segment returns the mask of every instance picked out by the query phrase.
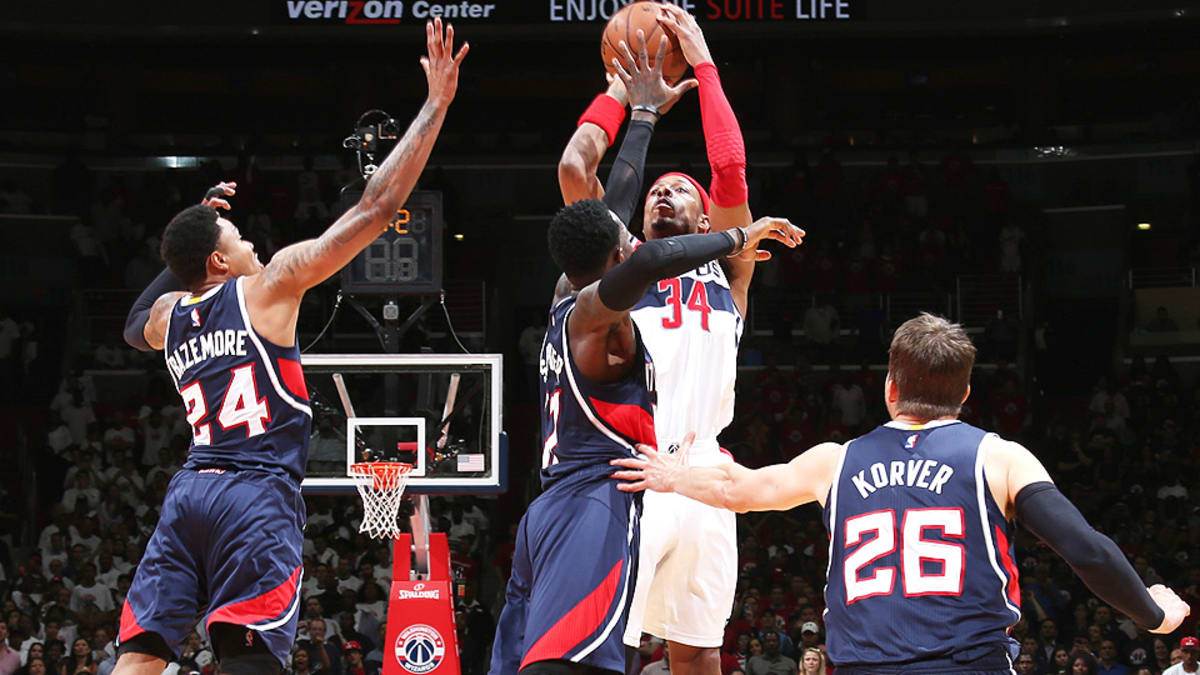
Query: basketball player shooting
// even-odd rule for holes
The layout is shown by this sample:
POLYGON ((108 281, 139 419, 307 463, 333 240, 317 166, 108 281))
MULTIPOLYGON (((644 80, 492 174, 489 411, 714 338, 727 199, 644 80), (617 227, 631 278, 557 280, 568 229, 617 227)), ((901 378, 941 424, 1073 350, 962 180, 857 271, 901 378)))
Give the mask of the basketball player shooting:
MULTIPOLYGON (((551 255, 564 274, 556 288, 540 359, 543 446, 542 493, 530 505, 519 526, 504 608, 497 625, 490 670, 491 675, 625 671, 623 637, 632 571, 636 566, 639 500, 619 490, 609 478, 608 459, 632 456, 636 443, 654 443, 655 376, 653 363, 629 313, 655 282, 754 246, 767 237, 795 247, 803 233, 785 220, 764 218, 747 228, 650 242, 635 249, 624 228, 635 207, 640 180, 621 177, 609 195, 623 211, 614 213, 605 202, 591 198, 563 207, 552 220, 547 235, 551 255)), ((644 50, 640 63, 627 50, 625 81, 632 105, 670 105, 686 88, 666 86, 659 68, 650 68, 644 50)), ((628 134, 617 157, 617 176, 641 171, 646 145, 638 134, 628 134)), ((654 119, 637 118, 649 126, 654 119)))
POLYGON ((312 417, 295 335, 298 312, 304 293, 338 271, 380 234, 407 199, 427 161, 457 87, 458 72, 469 46, 453 51, 453 29, 437 20, 426 25, 427 53, 420 61, 427 75, 428 97, 406 133, 368 182, 362 198, 319 237, 283 248, 264 266, 232 222, 220 216, 213 206, 229 207, 222 197, 232 195, 234 185, 224 184, 203 203, 183 210, 170 221, 163 235, 162 253, 173 275, 188 291, 164 293, 147 312, 135 311, 134 327, 141 316, 141 338, 149 348, 164 350, 168 369, 184 402, 193 437, 186 465, 171 481, 157 525, 139 565, 121 615, 116 675, 161 673, 202 614, 223 674, 280 673, 294 641, 299 613, 304 503, 299 490, 306 463, 312 417))
POLYGON ((1191 610, 1173 591, 1159 584, 1146 589, 1122 552, 1111 540, 1094 530, 1057 488, 1038 459, 1024 447, 956 419, 967 396, 976 349, 961 327, 927 313, 901 324, 891 342, 884 396, 891 421, 846 444, 821 443, 787 463, 751 470, 732 462, 714 467, 690 467, 648 447, 639 447, 646 458, 616 458, 614 478, 630 481, 619 489, 675 492, 733 512, 785 510, 813 501, 820 503, 830 540, 826 608, 826 645, 839 673, 1011 673, 1018 646, 1008 631, 1020 619, 1020 595, 1013 547, 1016 519, 1065 560, 1095 594, 1151 633, 1173 633, 1191 610))
MULTIPOLYGON (((717 436, 732 421, 737 354, 755 261, 769 259, 770 253, 748 249, 737 256, 691 270, 653 286, 632 313, 655 363, 659 404, 654 418, 659 448, 677 448, 688 431, 697 432, 689 460, 700 467, 731 461, 718 445, 717 436)), ((644 631, 669 641, 672 673, 717 675, 726 621, 731 613, 737 579, 736 520, 734 514, 681 496, 650 493, 645 497, 639 570, 624 643, 636 648, 644 631)), ((653 183, 643 203, 643 234, 649 242, 686 234, 743 227, 751 221, 745 173, 745 149, 738 122, 724 93, 710 51, 695 18, 671 4, 660 3, 656 27, 674 37, 696 76, 705 143, 712 175, 711 199, 698 180, 679 172, 666 173, 653 183)), ((611 88, 586 110, 559 164, 560 187, 566 202, 594 195, 600 189, 595 170, 621 123, 619 93, 611 88)), ((634 121, 627 136, 636 132, 634 121)), ((624 10, 645 5, 637 2, 624 10)))
POLYGON ((771 238, 795 247, 801 232, 783 220, 764 217, 749 227, 727 232, 691 235, 644 244, 635 251, 624 233, 624 224, 601 200, 583 200, 562 208, 551 221, 548 238, 551 255, 567 277, 567 286, 556 292, 540 359, 543 443, 542 493, 531 504, 520 522, 504 608, 497 625, 490 674, 624 672, 625 654, 622 637, 632 568, 636 568, 638 500, 609 480, 611 458, 632 456, 637 443, 654 443, 654 366, 629 312, 653 283, 771 238))

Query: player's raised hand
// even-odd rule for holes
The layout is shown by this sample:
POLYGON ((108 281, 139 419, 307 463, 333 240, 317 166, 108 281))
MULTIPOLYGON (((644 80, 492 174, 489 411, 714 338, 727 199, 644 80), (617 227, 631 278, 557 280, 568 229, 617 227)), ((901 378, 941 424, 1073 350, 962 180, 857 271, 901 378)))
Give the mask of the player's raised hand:
POLYGON ((747 242, 741 255, 749 255, 753 253, 755 261, 766 261, 772 257, 769 251, 753 249, 764 239, 771 239, 782 243, 791 248, 801 245, 806 232, 792 224, 788 219, 768 216, 759 219, 745 229, 747 238, 747 242))
POLYGON ((619 48, 624 60, 613 58, 617 78, 624 84, 630 106, 648 106, 661 115, 669 111, 684 93, 698 86, 696 79, 687 79, 673 86, 668 85, 662 75, 662 71, 668 40, 665 34, 660 38, 653 67, 648 66, 650 62, 644 31, 640 29, 637 32, 639 44, 639 52, 636 57, 625 41, 620 41, 619 48))
POLYGON ((659 492, 673 492, 677 478, 682 471, 686 469, 687 458, 695 438, 694 432, 689 432, 682 441, 680 448, 675 454, 662 453, 650 446, 639 444, 636 449, 644 458, 623 458, 611 460, 610 464, 625 469, 612 473, 610 477, 624 482, 618 484, 618 489, 627 492, 637 492, 649 489, 659 492))
POLYGON ((469 50, 469 43, 464 42, 457 53, 453 53, 454 39, 454 28, 447 23, 444 30, 440 17, 426 23, 427 55, 420 58, 420 62, 427 76, 429 92, 428 97, 431 102, 442 105, 448 105, 456 95, 459 67, 469 50))
POLYGON ((665 2, 661 4, 660 15, 656 18, 664 30, 676 36, 688 64, 694 67, 700 63, 709 62, 713 60, 702 32, 694 16, 675 5, 665 2))
POLYGON ((1190 613, 1190 607, 1172 589, 1160 584, 1156 584, 1147 589, 1151 597, 1164 613, 1164 620, 1159 626, 1150 630, 1151 633, 1166 634, 1173 633, 1190 613))
POLYGON ((202 205, 209 206, 215 209, 220 208, 227 210, 231 210, 231 204, 223 197, 230 197, 234 195, 237 187, 236 182, 226 182, 222 181, 207 191, 201 202, 202 205))

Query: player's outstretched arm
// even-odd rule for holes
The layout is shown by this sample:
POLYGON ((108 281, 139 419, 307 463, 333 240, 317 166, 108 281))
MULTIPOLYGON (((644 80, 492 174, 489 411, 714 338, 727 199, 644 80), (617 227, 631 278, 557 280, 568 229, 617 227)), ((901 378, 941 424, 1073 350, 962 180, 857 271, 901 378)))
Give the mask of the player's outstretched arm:
POLYGON ((985 460, 989 476, 1003 476, 999 492, 1003 495, 1006 514, 1012 515, 1066 561, 1089 589, 1104 601, 1131 618, 1142 628, 1157 633, 1172 633, 1190 612, 1190 608, 1172 590, 1160 585, 1147 589, 1120 548, 1109 538, 1093 529, 1079 511, 1054 485, 1045 469, 1033 454, 1017 443, 1004 442, 993 447, 985 460))
POLYGON ((610 145, 614 142, 619 129, 625 118, 626 94, 623 83, 613 76, 606 91, 595 98, 578 120, 576 129, 560 157, 557 170, 560 189, 564 204, 570 204, 583 199, 602 199, 605 193, 597 174, 599 164, 610 145))
POLYGON ((786 510, 813 501, 823 502, 828 492, 842 446, 835 443, 821 443, 785 464, 778 464, 752 470, 734 462, 711 467, 693 467, 686 464, 686 454, 695 435, 688 434, 678 455, 664 455, 645 445, 637 446, 644 458, 624 458, 612 460, 611 464, 622 469, 612 474, 612 478, 625 481, 617 486, 621 491, 634 492, 648 489, 663 492, 675 492, 718 508, 725 508, 736 512, 786 510))
MULTIPOLYGON (((128 345, 140 351, 151 351, 160 347, 154 347, 148 342, 147 335, 148 324, 154 304, 163 294, 184 289, 184 285, 168 268, 164 268, 139 296, 135 301, 127 316, 122 336, 128 345)), ((230 211, 231 207, 226 198, 235 194, 237 184, 233 182, 222 182, 208 190, 200 204, 230 211)))
POLYGON ((622 321, 654 282, 678 275, 724 255, 728 255, 757 244, 764 239, 773 239, 793 248, 801 242, 804 232, 786 220, 766 217, 748 227, 719 233, 684 235, 648 242, 642 245, 627 259, 606 272, 602 278, 581 290, 569 320, 573 346, 578 340, 581 348, 576 354, 576 363, 588 378, 598 379, 604 374, 607 352, 604 348, 609 333, 615 325, 622 321))
POLYGON ((380 234, 408 198, 426 164, 442 125, 446 112, 456 93, 459 67, 470 48, 465 42, 457 53, 453 52, 454 30, 452 26, 443 27, 440 18, 426 24, 428 54, 419 61, 427 74, 428 96, 418 114, 396 146, 368 181, 362 198, 318 238, 293 244, 277 252, 261 274, 260 288, 270 297, 299 297, 303 292, 327 279, 343 267, 380 234))

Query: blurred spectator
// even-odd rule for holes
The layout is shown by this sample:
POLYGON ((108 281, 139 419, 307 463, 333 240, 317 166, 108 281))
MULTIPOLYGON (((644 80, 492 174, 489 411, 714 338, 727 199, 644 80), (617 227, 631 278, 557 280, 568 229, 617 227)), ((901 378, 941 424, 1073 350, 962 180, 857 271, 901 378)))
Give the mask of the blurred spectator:
POLYGON ((314 670, 311 666, 310 654, 307 648, 303 646, 297 645, 292 651, 291 667, 285 671, 291 675, 312 675, 323 672, 320 668, 314 670))
POLYGON ((762 638, 763 654, 748 659, 746 669, 747 675, 794 675, 799 671, 796 661, 780 653, 781 645, 779 633, 769 630, 762 638))
POLYGON ((824 654, 819 648, 813 647, 808 647, 804 649, 800 659, 799 675, 826 675, 827 669, 826 659, 824 654))
POLYGON ((863 425, 866 415, 865 394, 850 372, 843 372, 832 388, 830 407, 836 414, 835 423, 843 427, 848 431, 857 431, 863 425))
POLYGON ((341 675, 342 669, 342 663, 340 643, 335 635, 326 636, 327 624, 322 618, 312 618, 307 621, 307 639, 299 640, 297 644, 307 649, 310 663, 316 666, 314 672, 326 672, 341 675))
POLYGON ((837 341, 840 336, 840 319, 829 295, 821 295, 815 304, 807 309, 804 316, 803 328, 810 347, 814 353, 814 358, 823 363, 836 361, 836 347, 837 341))
POLYGON ((999 233, 1000 267, 1004 273, 1017 274, 1022 271, 1022 246, 1025 239, 1025 232, 1015 221, 1008 219, 999 233))
POLYGON ((9 633, 9 627, 7 621, 0 620, 0 675, 11 675, 21 667, 21 659, 18 651, 14 649, 10 646, 9 633))
POLYGON ((343 653, 345 662, 343 672, 347 675, 378 675, 378 670, 372 666, 364 663, 363 655, 364 653, 362 644, 354 640, 348 640, 343 645, 343 653))
POLYGON ((1191 674, 1200 671, 1200 639, 1192 636, 1188 636, 1181 639, 1179 648, 1182 659, 1176 663, 1172 657, 1173 665, 1163 671, 1163 675, 1178 675, 1191 674))
POLYGON ((1167 308, 1163 306, 1159 306, 1156 311, 1155 318, 1149 321, 1145 326, 1145 330, 1152 332, 1177 332, 1179 329, 1178 323, 1170 317, 1167 308))
POLYGON ((0 213, 15 214, 28 214, 32 212, 33 198, 22 188, 10 179, 6 179, 0 185, 0 213))
POLYGON ((989 321, 985 329, 984 340, 985 353, 981 357, 990 360, 1012 362, 1016 360, 1019 343, 1019 333, 1017 325, 1007 316, 1003 309, 997 308, 993 317, 989 321))
POLYGON ((60 669, 61 675, 79 675, 83 673, 96 674, 98 665, 94 658, 92 650, 88 640, 82 637, 78 637, 72 642, 71 653, 63 659, 60 669))
POLYGON ((642 675, 663 675, 670 673, 669 662, 669 646, 665 643, 662 647, 662 658, 653 662, 641 669, 642 675))
POLYGON ((1110 639, 1106 639, 1101 643, 1099 654, 1098 666, 1096 672, 1100 675, 1128 675, 1129 669, 1124 665, 1117 662, 1118 651, 1116 643, 1110 639))

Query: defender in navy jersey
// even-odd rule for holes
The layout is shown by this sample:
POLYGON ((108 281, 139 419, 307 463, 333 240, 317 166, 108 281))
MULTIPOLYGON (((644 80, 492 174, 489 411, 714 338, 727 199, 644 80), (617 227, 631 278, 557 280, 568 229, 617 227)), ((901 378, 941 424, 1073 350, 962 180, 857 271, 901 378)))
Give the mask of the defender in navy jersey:
POLYGON ((222 184, 200 205, 187 208, 174 217, 163 234, 162 253, 169 267, 140 297, 127 322, 126 340, 138 348, 163 349, 167 368, 183 400, 193 436, 187 463, 171 480, 158 523, 138 567, 121 615, 116 673, 160 673, 199 619, 205 620, 222 674, 280 673, 295 639, 302 568, 302 529, 306 516, 299 488, 306 465, 311 416, 295 333, 298 309, 305 291, 333 275, 378 236, 407 198, 427 160, 456 89, 458 69, 468 48, 453 52, 453 31, 436 20, 426 26, 428 55, 420 60, 430 85, 428 98, 409 130, 370 179, 360 201, 318 238, 282 248, 265 267, 231 222, 219 216, 214 206, 229 207, 222 197, 233 194, 233 184, 222 184), (173 279, 188 291, 171 290, 173 279))
POLYGON ((654 444, 654 368, 629 313, 651 284, 770 237, 794 246, 800 234, 784 220, 764 219, 736 232, 693 235, 643 245, 634 252, 624 233, 623 221, 600 200, 584 200, 562 208, 551 221, 548 236, 551 254, 567 278, 555 296, 541 355, 543 492, 531 503, 519 526, 505 605, 497 625, 490 674, 624 671, 623 629, 632 576, 636 570, 638 499, 619 490, 609 478, 612 458, 633 456, 638 443, 654 444))
POLYGON ((1038 460, 1024 447, 956 420, 968 394, 975 349, 961 327, 926 313, 899 326, 891 343, 884 399, 892 421, 846 444, 819 444, 787 464, 750 470, 733 463, 711 468, 685 467, 644 449, 646 459, 616 459, 623 490, 669 490, 736 511, 789 509, 814 500, 821 504, 830 541, 826 604, 826 645, 839 673, 1011 673, 1017 646, 1008 633, 1020 617, 1020 594, 1013 552, 1015 518, 1064 558, 1095 594, 1151 632, 1171 633, 1189 613, 1189 607, 1165 586, 1144 587, 1129 562, 1111 540, 1093 530, 1057 489, 1038 460))

